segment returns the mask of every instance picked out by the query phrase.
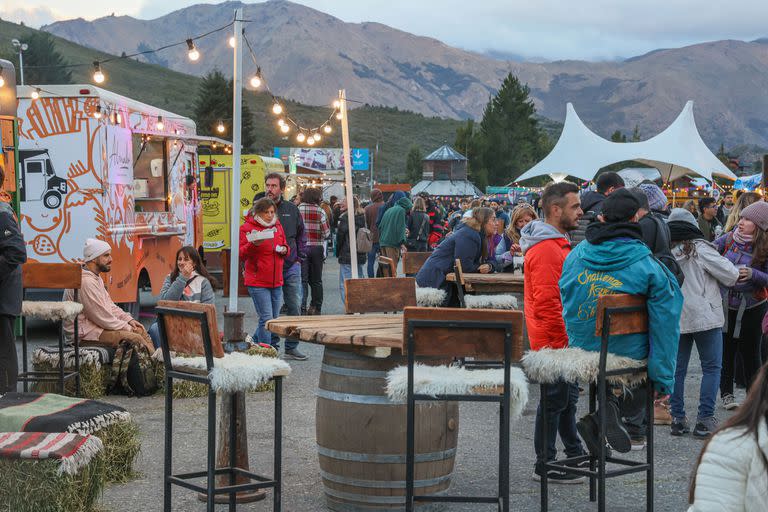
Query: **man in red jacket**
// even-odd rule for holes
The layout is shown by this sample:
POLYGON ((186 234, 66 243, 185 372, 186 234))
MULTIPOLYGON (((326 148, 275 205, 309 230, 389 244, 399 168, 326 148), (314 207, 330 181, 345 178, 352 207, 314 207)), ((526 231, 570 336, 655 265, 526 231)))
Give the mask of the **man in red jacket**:
MULTIPOLYGON (((525 258, 524 267, 524 310, 528 335, 532 350, 565 348, 569 344, 562 315, 562 304, 558 282, 560 278, 564 261, 570 250, 570 241, 566 233, 576 228, 582 215, 577 186, 568 182, 552 183, 544 190, 541 200, 542 209, 545 219, 531 222, 522 229, 520 244, 525 258)), ((534 479, 539 480, 543 473, 543 462, 556 459, 556 437, 559 432, 567 457, 574 457, 585 453, 577 432, 575 416, 579 392, 577 383, 559 382, 547 386, 548 425, 544 425, 541 403, 538 408, 535 425, 534 442, 536 457, 534 479), (547 428, 548 447, 543 446, 543 428, 547 428)), ((586 477, 575 475, 569 475, 559 470, 548 470, 548 480, 553 483, 582 483, 586 477)))

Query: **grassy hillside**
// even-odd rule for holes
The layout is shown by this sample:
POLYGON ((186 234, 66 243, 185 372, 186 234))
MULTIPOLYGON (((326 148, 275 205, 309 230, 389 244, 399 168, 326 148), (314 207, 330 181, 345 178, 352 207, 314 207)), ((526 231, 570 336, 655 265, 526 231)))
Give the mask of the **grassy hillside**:
MULTIPOLYGON (((406 154, 409 147, 414 144, 419 145, 425 154, 445 142, 452 143, 460 121, 428 117, 391 108, 360 106, 350 112, 350 134, 352 146, 375 148, 378 141, 379 153, 374 163, 376 180, 380 181, 390 173, 393 179, 404 175, 406 154)), ((128 59, 121 59, 101 66, 107 78, 103 88, 179 114, 191 117, 196 93, 200 81, 197 77, 173 71, 160 66, 142 63, 128 59)), ((257 137, 255 152, 270 155, 275 145, 295 145, 294 141, 284 140, 277 127, 275 116, 271 112, 271 98, 266 94, 246 91, 244 98, 253 113, 257 137)), ((91 83, 92 67, 89 63, 111 57, 107 54, 75 44, 60 38, 55 38, 57 49, 69 63, 84 63, 88 65, 71 68, 73 81, 77 83, 91 83)), ((314 107, 288 101, 286 106, 291 116, 305 126, 320 125, 330 113, 329 107, 314 107)), ((13 38, 24 40, 34 29, 0 20, 0 41, 9 41, 13 38)), ((322 141, 321 146, 341 147, 339 125, 334 125, 334 133, 322 141)), ((185 58, 185 51, 175 48, 160 53, 163 58, 185 58)), ((221 62, 221 67, 232 66, 231 62, 221 62)), ((349 107, 357 107, 354 102, 349 107)))

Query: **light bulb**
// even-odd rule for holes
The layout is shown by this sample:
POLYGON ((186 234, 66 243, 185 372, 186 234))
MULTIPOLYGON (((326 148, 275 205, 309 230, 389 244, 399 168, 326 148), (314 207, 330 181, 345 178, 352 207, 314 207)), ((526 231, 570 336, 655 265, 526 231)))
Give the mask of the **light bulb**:
POLYGON ((281 114, 283 112, 283 108, 279 103, 275 102, 272 108, 273 113, 277 115, 281 114))
POLYGON ((290 130, 290 128, 288 124, 284 124, 280 126, 280 129, 282 133, 288 133, 290 130))
POLYGON ((338 112, 336 115, 336 119, 338 120, 342 120, 343 118, 343 116, 341 112, 338 112))
POLYGON ((220 133, 224 133, 225 129, 225 127, 222 121, 219 121, 219 122, 216 129, 220 133))
POLYGON ((94 82, 95 82, 99 84, 103 83, 105 80, 105 76, 102 71, 100 67, 100 62, 96 61, 92 64, 94 64, 94 71, 93 78, 94 82))
POLYGON ((317 132, 313 134, 313 137, 316 142, 319 142, 321 139, 321 135, 317 132))
POLYGON ((306 137, 304 133, 303 132, 299 132, 296 138, 298 142, 304 142, 306 139, 306 137))
POLYGON ((285 121, 281 118, 279 118, 277 123, 279 126, 283 126, 285 123, 285 121))
POLYGON ((313 136, 311 136, 306 139, 307 144, 311 146, 315 144, 315 140, 313 136))
POLYGON ((326 134, 330 134, 332 131, 332 127, 329 125, 325 125, 323 129, 326 134))
POLYGON ((158 131, 162 131, 164 128, 164 124, 162 118, 162 116, 158 116, 158 118, 156 124, 156 128, 158 131))
POLYGON ((334 100, 333 104, 333 108, 335 109, 339 109, 341 105, 339 100, 334 100))
POLYGON ((3 77, 2 78, 2 73, 0 70, 0 87, 3 87, 5 85, 5 81, 3 77))
POLYGON ((261 86, 262 82, 261 78, 257 75, 255 75, 250 79, 250 83, 251 87, 255 88, 259 88, 261 86))
POLYGON ((234 36, 231 36, 228 41, 231 48, 235 48, 236 42, 236 40, 234 36))
POLYGON ((99 105, 97 105, 93 115, 95 119, 99 119, 102 117, 101 106, 99 105))
POLYGON ((116 116, 116 124, 121 124, 122 122, 122 117, 119 111, 118 113, 117 111, 116 116))
POLYGON ((199 59, 200 55, 199 51, 196 48, 194 43, 192 39, 187 39, 186 42, 188 46, 188 56, 191 61, 196 61, 199 59))
POLYGON ((37 100, 40 96, 40 91, 38 87, 31 92, 31 99, 33 100, 37 100))

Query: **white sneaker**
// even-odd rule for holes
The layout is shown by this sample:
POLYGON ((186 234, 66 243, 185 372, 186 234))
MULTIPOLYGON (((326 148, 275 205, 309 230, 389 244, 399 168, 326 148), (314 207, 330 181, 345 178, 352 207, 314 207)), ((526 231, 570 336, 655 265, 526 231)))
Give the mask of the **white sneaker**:
POLYGON ((726 394, 721 397, 723 408, 726 410, 733 410, 737 408, 741 405, 735 398, 733 394, 726 394))

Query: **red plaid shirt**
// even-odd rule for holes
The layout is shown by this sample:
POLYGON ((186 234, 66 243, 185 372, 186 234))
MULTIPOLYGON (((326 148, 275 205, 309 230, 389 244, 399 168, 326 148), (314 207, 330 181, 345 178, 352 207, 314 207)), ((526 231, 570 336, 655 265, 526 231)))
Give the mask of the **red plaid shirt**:
POLYGON ((298 207, 304 223, 306 238, 306 242, 308 246, 314 246, 323 245, 325 239, 329 238, 330 232, 329 223, 325 213, 319 206, 306 203, 301 203, 298 207))

